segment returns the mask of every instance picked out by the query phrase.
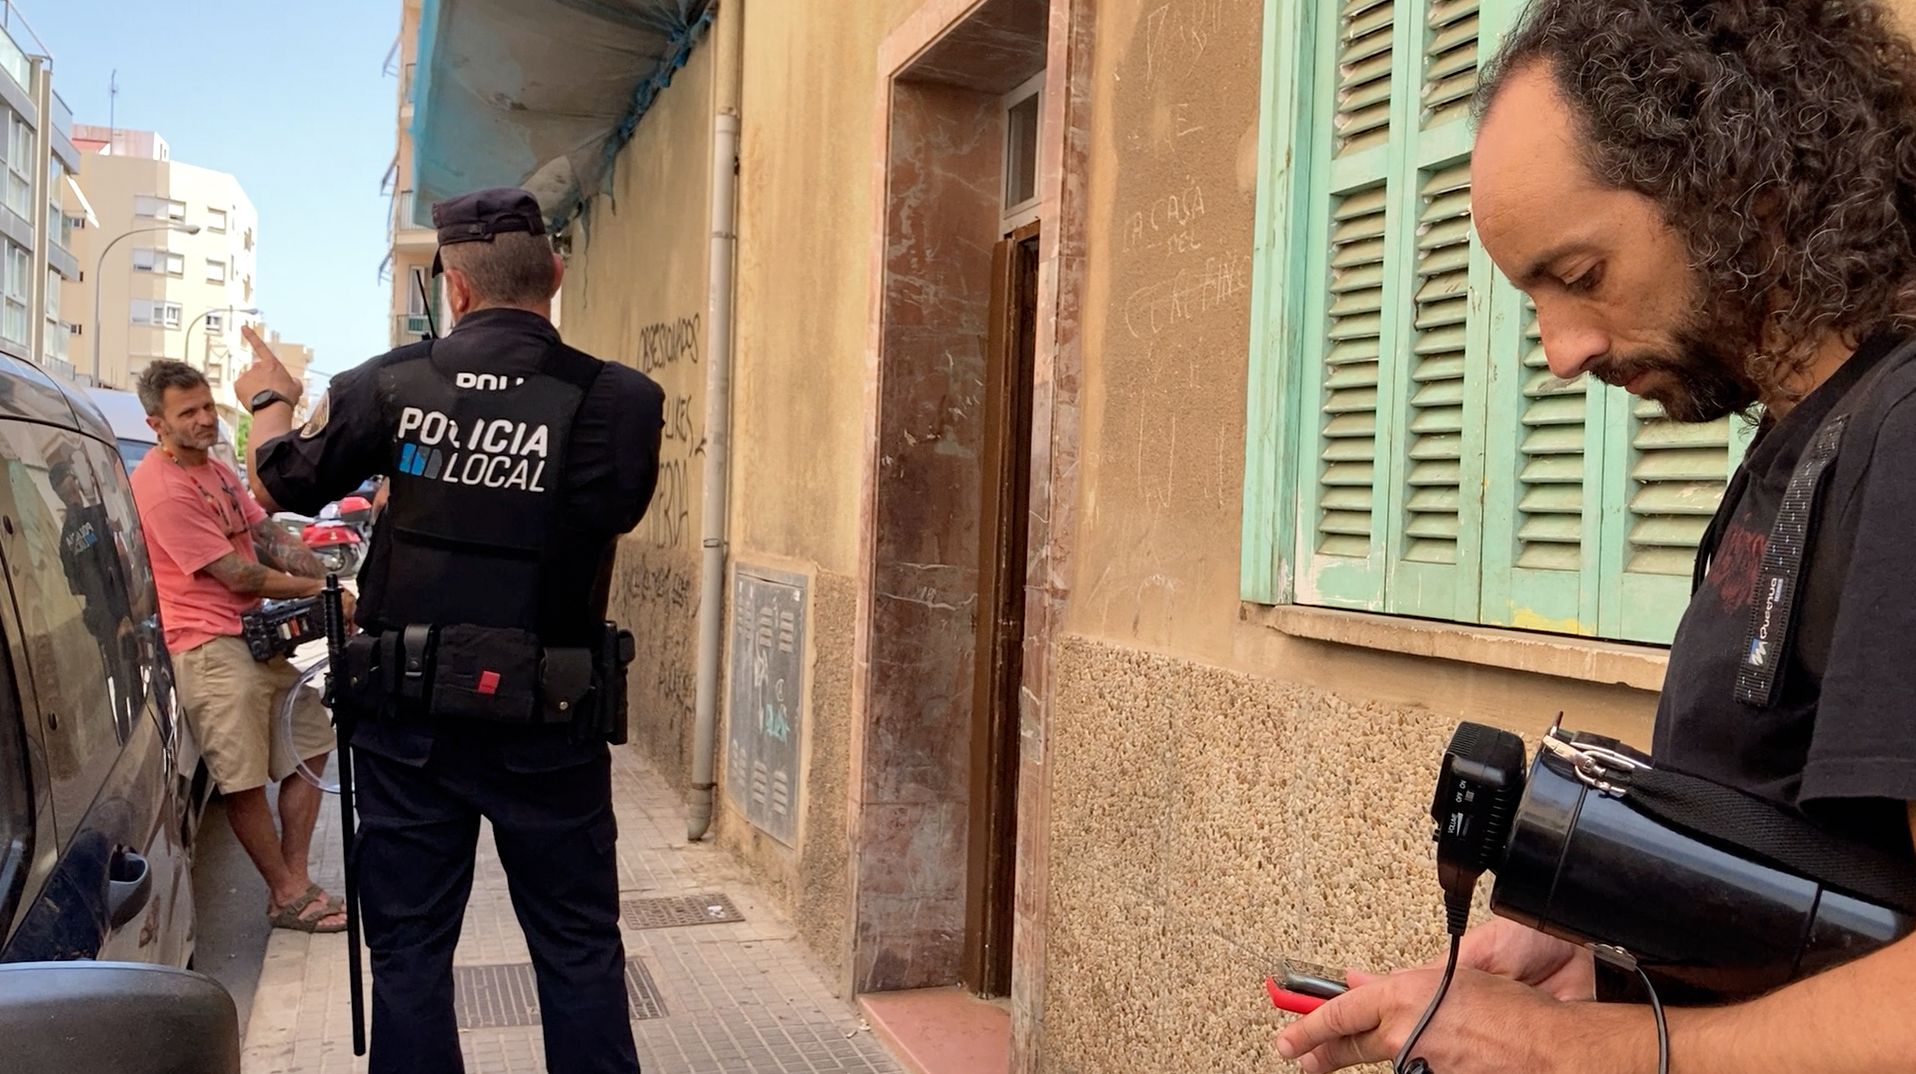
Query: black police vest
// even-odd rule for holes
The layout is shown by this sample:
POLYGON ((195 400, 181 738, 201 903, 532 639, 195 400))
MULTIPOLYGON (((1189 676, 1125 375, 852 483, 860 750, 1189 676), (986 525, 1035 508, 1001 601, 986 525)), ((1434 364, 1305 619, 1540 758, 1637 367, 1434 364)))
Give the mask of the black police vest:
POLYGON ((588 389, 602 370, 602 362, 555 342, 531 376, 441 371, 431 360, 430 343, 416 356, 381 369, 383 419, 392 436, 389 491, 383 538, 391 542, 389 554, 369 564, 383 575, 367 587, 369 620, 391 630, 411 624, 460 624, 521 629, 541 635, 576 629, 575 620, 590 603, 590 577, 576 569, 554 570, 575 556, 601 554, 599 546, 588 549, 559 524, 572 430, 588 389))

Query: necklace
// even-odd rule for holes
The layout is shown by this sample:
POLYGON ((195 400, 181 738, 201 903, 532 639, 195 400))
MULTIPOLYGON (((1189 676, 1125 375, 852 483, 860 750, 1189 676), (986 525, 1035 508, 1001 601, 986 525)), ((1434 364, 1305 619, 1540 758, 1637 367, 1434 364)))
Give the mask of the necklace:
POLYGON ((215 465, 215 460, 209 459, 201 466, 212 466, 215 477, 230 504, 231 516, 224 510, 176 454, 171 445, 162 439, 159 446, 162 452, 177 466, 187 473, 188 479, 203 500, 219 519, 228 537, 237 536, 250 530, 245 521, 245 512, 237 492, 228 481, 222 465, 215 465))

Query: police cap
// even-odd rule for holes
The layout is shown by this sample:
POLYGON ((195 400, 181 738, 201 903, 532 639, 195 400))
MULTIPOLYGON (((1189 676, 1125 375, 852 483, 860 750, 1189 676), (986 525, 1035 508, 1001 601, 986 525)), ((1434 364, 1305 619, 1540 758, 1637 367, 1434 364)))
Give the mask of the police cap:
MULTIPOLYGON (((525 190, 513 186, 479 190, 435 203, 431 206, 439 247, 466 242, 491 241, 498 233, 523 231, 535 236, 545 234, 541 210, 535 198, 525 190)), ((435 276, 443 271, 442 259, 436 252, 432 269, 435 276)))

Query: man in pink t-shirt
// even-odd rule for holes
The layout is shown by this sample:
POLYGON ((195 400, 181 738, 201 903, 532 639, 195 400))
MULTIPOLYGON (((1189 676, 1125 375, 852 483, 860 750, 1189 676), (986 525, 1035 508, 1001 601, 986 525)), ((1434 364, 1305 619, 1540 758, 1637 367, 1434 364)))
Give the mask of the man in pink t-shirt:
POLYGON ((242 639, 241 616, 266 599, 317 595, 325 569, 297 539, 272 523, 230 468, 207 454, 219 435, 210 387, 202 373, 179 361, 152 361, 139 378, 138 393, 159 442, 134 471, 131 480, 158 592, 161 619, 185 719, 221 793, 235 834, 269 886, 268 915, 274 926, 310 932, 336 932, 346 927, 341 905, 310 880, 307 856, 323 793, 317 783, 334 745, 328 717, 313 690, 299 690, 290 730, 279 727, 279 716, 299 673, 284 657, 258 663, 242 639), (278 781, 280 819, 276 826, 264 787, 278 781))

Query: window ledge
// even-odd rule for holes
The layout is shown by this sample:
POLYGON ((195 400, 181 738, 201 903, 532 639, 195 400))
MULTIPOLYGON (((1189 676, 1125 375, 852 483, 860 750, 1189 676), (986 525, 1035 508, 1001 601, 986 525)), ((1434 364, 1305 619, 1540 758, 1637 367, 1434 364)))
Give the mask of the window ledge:
POLYGON ((1588 682, 1621 685, 1651 692, 1661 691, 1667 663, 1665 648, 1338 610, 1290 605, 1270 607, 1245 603, 1242 618, 1290 636, 1376 650, 1476 664, 1588 682))

